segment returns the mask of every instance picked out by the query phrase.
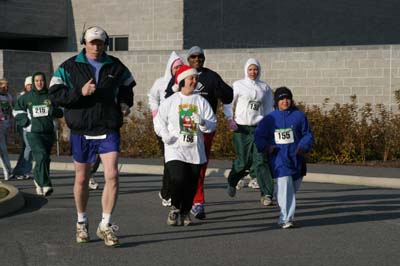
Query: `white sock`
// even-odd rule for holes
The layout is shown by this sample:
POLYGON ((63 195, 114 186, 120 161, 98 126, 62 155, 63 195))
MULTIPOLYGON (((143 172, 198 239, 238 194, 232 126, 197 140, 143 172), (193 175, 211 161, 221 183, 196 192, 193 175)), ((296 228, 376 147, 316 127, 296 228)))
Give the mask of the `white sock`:
POLYGON ((100 223, 102 228, 106 227, 107 226, 109 225, 107 224, 111 224, 111 214, 107 213, 102 213, 102 218, 101 223, 100 223))
POLYGON ((83 213, 78 213, 78 223, 87 223, 88 218, 87 217, 87 213, 85 212, 81 212, 83 213))

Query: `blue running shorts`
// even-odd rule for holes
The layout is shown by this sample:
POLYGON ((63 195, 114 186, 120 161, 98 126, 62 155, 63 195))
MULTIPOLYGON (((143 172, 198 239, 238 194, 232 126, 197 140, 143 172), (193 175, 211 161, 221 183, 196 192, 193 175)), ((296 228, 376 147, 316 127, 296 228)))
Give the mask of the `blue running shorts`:
POLYGON ((81 163, 94 163, 96 159, 96 154, 102 154, 112 152, 120 152, 120 135, 117 131, 100 136, 91 136, 76 134, 70 134, 70 143, 71 153, 75 161, 81 163))

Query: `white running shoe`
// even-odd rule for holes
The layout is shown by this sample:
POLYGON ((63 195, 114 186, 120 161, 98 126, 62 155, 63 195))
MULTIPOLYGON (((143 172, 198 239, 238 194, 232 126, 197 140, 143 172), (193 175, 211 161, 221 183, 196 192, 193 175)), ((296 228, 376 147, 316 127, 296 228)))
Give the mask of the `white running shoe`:
POLYGON ((259 189, 260 188, 257 182, 257 179, 255 178, 253 179, 249 182, 248 187, 255 189, 259 189))
POLYGON ((170 207, 171 205, 171 200, 172 202, 171 198, 167 199, 164 199, 161 194, 161 192, 159 192, 158 195, 161 200, 162 206, 166 207, 170 207))
POLYGON ((244 179, 243 179, 239 180, 239 181, 236 186, 237 191, 238 190, 242 189, 245 185, 245 183, 244 179))
POLYGON ((44 195, 43 192, 43 188, 39 186, 35 180, 34 179, 34 183, 36 188, 36 194, 39 195, 44 195))
POLYGON ((53 192, 53 188, 48 186, 46 186, 42 188, 42 192, 45 197, 50 196, 53 192))
POLYGON ((103 228, 100 223, 98 227, 96 233, 99 238, 104 240, 106 246, 112 247, 116 247, 120 245, 118 238, 115 232, 119 230, 119 228, 117 225, 113 224, 109 224, 105 227, 103 228))
POLYGON ((89 228, 89 227, 88 223, 77 223, 76 226, 76 242, 79 243, 86 243, 90 241, 89 232, 88 234, 89 228))
POLYGON ((93 177, 89 179, 89 188, 92 190, 97 190, 99 188, 99 184, 97 183, 93 177))

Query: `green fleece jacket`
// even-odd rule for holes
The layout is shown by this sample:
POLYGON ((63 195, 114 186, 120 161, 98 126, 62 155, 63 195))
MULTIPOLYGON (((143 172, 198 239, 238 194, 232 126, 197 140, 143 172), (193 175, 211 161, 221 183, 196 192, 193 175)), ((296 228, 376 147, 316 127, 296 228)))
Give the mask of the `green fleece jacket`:
POLYGON ((46 81, 44 73, 37 72, 32 75, 32 90, 18 98, 17 102, 14 107, 13 111, 13 115, 15 118, 18 125, 24 128, 25 131, 34 133, 49 134, 54 134, 54 125, 53 120, 56 118, 61 118, 63 115, 63 111, 59 108, 52 105, 49 99, 48 95, 48 91, 46 81), (44 80, 44 87, 39 91, 35 85, 35 76, 39 76, 37 75, 42 75, 44 80))

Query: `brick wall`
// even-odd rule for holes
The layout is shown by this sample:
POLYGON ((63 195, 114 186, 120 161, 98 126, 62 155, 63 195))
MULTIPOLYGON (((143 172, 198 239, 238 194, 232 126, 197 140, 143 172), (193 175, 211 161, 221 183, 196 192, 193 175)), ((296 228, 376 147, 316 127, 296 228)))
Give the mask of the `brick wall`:
MULTIPOLYGON (((240 49, 206 50, 206 66, 218 72, 228 84, 244 77, 244 63, 250 57, 258 58, 262 65, 262 79, 266 81, 274 88, 285 85, 293 89, 296 100, 310 104, 321 104, 325 98, 330 98, 332 103, 343 103, 348 102, 351 95, 356 95, 360 104, 368 102, 374 104, 382 103, 386 105, 394 104, 394 97, 393 92, 400 89, 400 45, 386 46, 366 46, 302 48, 240 49)), ((10 80, 12 87, 21 87, 25 76, 36 70, 40 70, 50 73, 62 62, 76 53, 51 53, 51 59, 48 53, 14 51, 4 50, 0 52, 0 74, 10 80)), ((170 51, 128 51, 113 53, 125 63, 135 76, 138 84, 135 90, 136 101, 147 101, 147 94, 155 79, 163 75, 170 51)), ((185 59, 186 51, 178 51, 185 59)))
POLYGON ((129 50, 157 50, 182 49, 183 45, 183 0, 165 0, 161 1, 153 0, 146 1, 138 0, 109 0, 85 1, 71 0, 72 4, 72 15, 74 19, 74 25, 76 33, 76 40, 79 41, 82 31, 83 26, 86 22, 86 27, 94 25, 98 25, 102 27, 107 31, 109 35, 129 35, 129 50))
MULTIPOLYGON (((244 64, 248 58, 253 57, 259 59, 262 65, 262 80, 266 81, 274 88, 285 85, 292 89, 297 101, 302 101, 308 104, 321 104, 325 98, 330 98, 330 104, 349 102, 350 95, 357 95, 359 104, 368 103, 376 104, 381 103, 387 105, 394 103, 393 91, 400 89, 400 45, 388 46, 375 46, 323 47, 307 48, 282 48, 205 50, 206 56, 206 66, 218 72, 228 84, 244 77, 244 64)), ((163 75, 170 51, 130 51, 113 53, 124 62, 133 73, 138 84, 135 90, 135 101, 147 101, 147 94, 155 79, 163 75)), ((74 53, 52 53, 54 68, 74 53)), ((179 54, 186 58, 186 51, 180 50, 179 54)))

